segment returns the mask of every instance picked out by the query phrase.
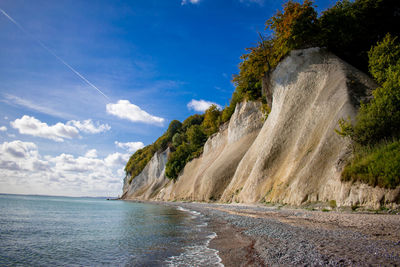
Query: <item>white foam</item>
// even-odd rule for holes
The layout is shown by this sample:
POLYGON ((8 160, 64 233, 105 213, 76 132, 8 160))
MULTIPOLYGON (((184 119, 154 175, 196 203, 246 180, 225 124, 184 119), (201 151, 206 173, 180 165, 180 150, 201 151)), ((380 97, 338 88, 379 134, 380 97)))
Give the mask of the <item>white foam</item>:
MULTIPOLYGON (((169 266, 214 266, 223 267, 222 260, 218 255, 219 251, 208 247, 211 240, 215 238, 218 235, 214 232, 206 236, 206 240, 204 245, 190 245, 183 248, 184 252, 177 256, 173 256, 167 259, 165 263, 169 266)), ((202 216, 203 215, 199 212, 191 210, 178 206, 177 208, 178 210, 190 213, 194 217, 202 216)), ((197 227, 205 227, 209 224, 206 222, 202 222, 201 224, 197 225, 197 227)))
POLYGON ((173 256, 167 259, 166 262, 168 266, 214 266, 223 267, 222 260, 219 256, 217 250, 208 247, 211 240, 217 236, 215 232, 207 236, 208 240, 207 240, 205 245, 198 245, 188 246, 184 248, 184 252, 177 256, 173 256))
POLYGON ((190 213, 193 217, 191 218, 194 218, 201 215, 201 213, 196 211, 187 209, 180 206, 178 206, 177 209, 178 210, 190 213))

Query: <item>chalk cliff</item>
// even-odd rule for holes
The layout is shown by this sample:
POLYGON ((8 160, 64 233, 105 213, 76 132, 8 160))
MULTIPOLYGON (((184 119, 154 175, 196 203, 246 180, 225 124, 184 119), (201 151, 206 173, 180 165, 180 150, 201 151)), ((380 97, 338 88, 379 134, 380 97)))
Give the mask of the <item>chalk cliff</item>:
POLYGON ((269 77, 267 90, 272 97, 272 105, 271 112, 265 121, 260 109, 261 104, 256 102, 246 102, 238 104, 233 115, 228 124, 221 126, 219 132, 210 137, 205 145, 202 156, 188 163, 176 182, 170 181, 164 176, 168 151, 155 155, 140 175, 130 184, 125 180, 123 197, 127 199, 189 200, 254 203, 259 202, 276 202, 297 205, 310 202, 335 200, 338 206, 362 205, 376 208, 383 204, 397 206, 399 201, 400 188, 389 190, 357 183, 341 183, 340 176, 346 160, 351 156, 351 149, 349 140, 339 137, 335 132, 340 118, 354 118, 360 101, 368 96, 370 92, 376 85, 367 76, 332 54, 318 48, 292 51, 277 67, 269 77))

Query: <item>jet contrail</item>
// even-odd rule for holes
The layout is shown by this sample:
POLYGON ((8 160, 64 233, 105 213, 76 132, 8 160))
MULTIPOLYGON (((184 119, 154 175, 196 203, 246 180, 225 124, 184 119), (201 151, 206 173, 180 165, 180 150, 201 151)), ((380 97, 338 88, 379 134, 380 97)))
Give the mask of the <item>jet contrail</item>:
POLYGON ((35 38, 30 34, 18 23, 2 9, 0 7, 0 12, 14 24, 23 32, 30 37, 35 41, 43 48, 46 50, 63 64, 67 67, 85 82, 90 86, 95 89, 101 94, 108 100, 110 100, 110 98, 106 95, 98 88, 77 71, 51 50, 39 40, 35 38))

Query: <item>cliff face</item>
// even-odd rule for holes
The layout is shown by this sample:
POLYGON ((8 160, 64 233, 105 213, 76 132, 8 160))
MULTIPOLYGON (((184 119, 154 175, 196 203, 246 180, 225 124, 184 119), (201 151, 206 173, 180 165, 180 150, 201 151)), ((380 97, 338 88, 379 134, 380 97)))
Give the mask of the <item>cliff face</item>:
POLYGON ((167 200, 172 200, 176 199, 185 200, 197 200, 201 201, 216 200, 220 199, 226 187, 231 181, 241 160, 257 136, 263 124, 263 116, 260 110, 261 104, 254 102, 245 102, 237 105, 234 113, 228 125, 222 126, 219 132, 209 138, 204 147, 204 151, 201 157, 193 160, 186 165, 183 172, 175 183, 171 182, 167 187, 161 190, 158 199, 167 200))
POLYGON ((162 188, 168 183, 169 179, 165 175, 165 167, 167 159, 169 153, 169 149, 168 149, 161 153, 155 153, 152 158, 143 170, 138 176, 134 177, 133 181, 129 184, 130 177, 128 175, 124 180, 123 193, 121 198, 126 199, 134 199, 138 198, 147 200, 155 197, 161 188, 162 188))
POLYGON ((317 48, 294 51, 282 61, 270 76, 268 90, 272 95, 272 110, 264 123, 259 103, 247 102, 238 105, 228 125, 224 126, 206 142, 203 155, 187 164, 175 183, 166 179, 164 173, 168 151, 154 156, 141 174, 135 178, 131 185, 123 187, 126 191, 125 198, 137 198, 167 200, 186 200, 236 202, 252 203, 261 201, 286 203, 298 205, 307 202, 336 200, 337 205, 360 205, 376 207, 382 204, 399 202, 399 190, 386 190, 361 184, 341 183, 340 176, 344 165, 351 153, 349 141, 338 136, 334 131, 340 118, 354 117, 359 103, 375 85, 368 77, 335 56, 317 48))

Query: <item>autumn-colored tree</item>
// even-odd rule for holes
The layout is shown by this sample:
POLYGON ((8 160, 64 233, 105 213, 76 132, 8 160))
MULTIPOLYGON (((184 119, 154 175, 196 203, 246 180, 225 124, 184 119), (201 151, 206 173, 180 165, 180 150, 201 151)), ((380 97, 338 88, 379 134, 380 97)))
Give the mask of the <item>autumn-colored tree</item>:
POLYGON ((309 0, 305 0, 302 4, 292 1, 288 1, 283 7, 283 12, 279 11, 266 22, 266 29, 271 29, 273 32, 273 60, 272 65, 275 65, 293 49, 306 48, 315 45, 317 41, 316 37, 318 36, 319 28, 317 22, 317 13, 313 6, 313 2, 309 0))

